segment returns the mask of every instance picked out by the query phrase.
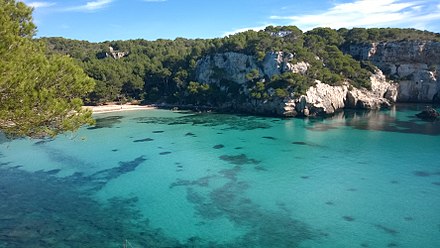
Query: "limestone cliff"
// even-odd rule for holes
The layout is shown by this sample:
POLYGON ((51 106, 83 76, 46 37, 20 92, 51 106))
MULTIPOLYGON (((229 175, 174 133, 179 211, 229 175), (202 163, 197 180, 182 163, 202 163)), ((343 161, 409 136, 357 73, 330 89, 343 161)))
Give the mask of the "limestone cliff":
POLYGON ((354 88, 347 81, 341 86, 332 86, 316 80, 315 85, 309 88, 305 95, 298 96, 292 93, 286 97, 276 97, 273 88, 267 89, 268 99, 255 99, 249 96, 250 89, 247 83, 250 79, 247 75, 253 71, 259 73, 254 73, 254 80, 259 80, 263 83, 274 76, 286 72, 290 72, 302 74, 306 73, 310 66, 308 62, 302 61, 293 63, 294 59, 294 55, 289 53, 277 52, 272 52, 267 54, 262 61, 257 61, 253 56, 237 53, 228 52, 205 57, 197 63, 196 78, 199 83, 216 84, 223 88, 222 82, 227 82, 230 84, 235 84, 240 88, 240 92, 246 96, 246 100, 241 102, 233 101, 221 104, 225 108, 231 108, 243 112, 284 116, 306 116, 332 114, 336 111, 343 108, 377 109, 389 105, 397 99, 397 85, 387 81, 383 73, 379 70, 371 76, 371 90, 354 88))
POLYGON ((363 89, 357 89, 352 87, 347 83, 341 86, 332 86, 318 81, 315 86, 311 87, 307 90, 306 95, 301 96, 297 99, 291 99, 285 108, 286 112, 285 115, 289 115, 289 111, 292 112, 292 106, 297 113, 306 116, 313 115, 332 114, 338 110, 343 108, 360 109, 379 109, 384 107, 388 107, 396 100, 397 94, 397 85, 392 83, 388 82, 382 72, 378 70, 370 78, 372 85, 371 90, 363 89))
POLYGON ((243 84, 247 81, 246 76, 251 70, 258 69, 261 75, 261 71, 258 67, 256 63, 256 59, 252 56, 247 55, 238 53, 230 52, 218 54, 207 56, 199 61, 197 67, 196 73, 196 77, 197 81, 205 83, 218 83, 223 80, 234 82, 239 84, 243 84))
POLYGON ((431 102, 433 101, 440 102, 439 94, 440 90, 440 79, 438 72, 440 69, 440 42, 422 41, 396 41, 392 42, 385 42, 366 44, 353 44, 344 48, 345 52, 351 54, 355 59, 362 60, 369 60, 386 74, 389 78, 394 79, 399 82, 397 101, 404 102, 431 102))
POLYGON ((249 80, 245 77, 253 70, 258 71, 258 78, 271 78, 275 75, 281 74, 285 72, 304 73, 308 70, 309 64, 305 62, 300 62, 293 64, 289 62, 294 58, 294 54, 281 52, 273 52, 266 54, 266 55, 262 62, 258 63, 255 57, 239 53, 231 52, 227 52, 204 57, 197 63, 196 77, 197 81, 205 83, 218 83, 223 80, 229 81, 234 83, 243 84, 249 80))

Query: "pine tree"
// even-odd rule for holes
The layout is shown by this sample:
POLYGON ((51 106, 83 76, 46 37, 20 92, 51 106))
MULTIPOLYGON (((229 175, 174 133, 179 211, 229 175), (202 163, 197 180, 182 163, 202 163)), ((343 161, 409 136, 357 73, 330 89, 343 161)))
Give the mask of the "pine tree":
POLYGON ((44 44, 33 40, 36 28, 32 21, 32 10, 22 2, 17 2, 13 0, 0 0, 0 131, 11 137, 31 136, 30 137, 52 136, 62 132, 75 130, 84 124, 93 124, 91 111, 83 109, 81 97, 93 90, 94 83, 73 60, 66 56, 56 55, 46 56, 44 44))

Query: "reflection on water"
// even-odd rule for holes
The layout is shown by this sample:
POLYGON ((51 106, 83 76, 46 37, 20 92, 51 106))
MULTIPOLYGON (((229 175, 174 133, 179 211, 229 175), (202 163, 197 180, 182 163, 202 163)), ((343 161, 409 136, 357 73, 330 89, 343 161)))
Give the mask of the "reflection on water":
POLYGON ((398 105, 396 106, 392 106, 389 110, 383 111, 363 111, 347 110, 337 113, 329 119, 335 120, 335 123, 322 122, 323 119, 312 120, 313 125, 308 129, 316 131, 325 131, 344 126, 349 126, 361 130, 370 130, 391 132, 408 133, 430 135, 440 135, 440 121, 425 121, 421 120, 414 115, 424 109, 424 106, 420 105, 398 105), (404 120, 397 117, 398 111, 404 111, 408 114, 404 120))

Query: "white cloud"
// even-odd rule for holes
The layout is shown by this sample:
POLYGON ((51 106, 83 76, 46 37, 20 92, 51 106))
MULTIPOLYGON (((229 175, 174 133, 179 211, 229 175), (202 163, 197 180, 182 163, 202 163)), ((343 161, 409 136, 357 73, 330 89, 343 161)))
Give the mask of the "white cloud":
POLYGON ((49 2, 25 2, 28 6, 36 9, 39 8, 51 7, 51 6, 55 5, 55 3, 49 2))
POLYGON ((95 0, 97 1, 92 1, 88 2, 83 5, 71 7, 66 8, 65 11, 93 11, 107 7, 108 5, 114 1, 115 0, 95 0))
POLYGON ((109 5, 113 0, 97 0, 95 1, 88 2, 84 5, 79 7, 85 8, 83 9, 87 10, 94 10, 103 8, 109 5))
POLYGON ((271 16, 270 19, 277 20, 288 20, 290 25, 296 25, 302 29, 307 30, 317 27, 322 27, 339 28, 344 27, 348 28, 355 27, 386 27, 390 26, 397 27, 419 27, 431 22, 438 22, 440 19, 440 8, 435 9, 432 1, 423 0, 417 1, 387 0, 356 0, 355 2, 336 4, 331 8, 321 13, 305 15, 285 16, 271 16))
POLYGON ((227 36, 242 32, 244 32, 250 30, 259 31, 264 29, 268 26, 272 25, 274 24, 266 24, 266 25, 254 27, 251 27, 239 28, 232 31, 226 32, 222 35, 225 36, 227 36))

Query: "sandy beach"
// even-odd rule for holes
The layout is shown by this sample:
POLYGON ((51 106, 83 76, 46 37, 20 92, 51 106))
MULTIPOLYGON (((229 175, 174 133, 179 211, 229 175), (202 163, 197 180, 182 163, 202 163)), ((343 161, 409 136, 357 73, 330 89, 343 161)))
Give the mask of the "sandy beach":
POLYGON ((91 106, 84 106, 84 108, 87 108, 92 110, 94 114, 103 113, 117 112, 122 111, 141 110, 156 109, 156 107, 147 105, 137 105, 125 104, 121 105, 113 104, 109 104, 111 105, 91 106))

